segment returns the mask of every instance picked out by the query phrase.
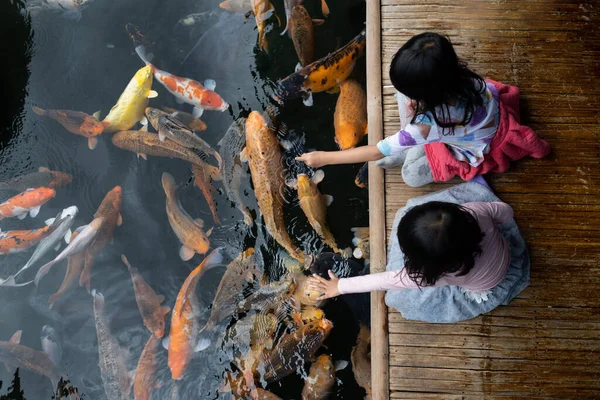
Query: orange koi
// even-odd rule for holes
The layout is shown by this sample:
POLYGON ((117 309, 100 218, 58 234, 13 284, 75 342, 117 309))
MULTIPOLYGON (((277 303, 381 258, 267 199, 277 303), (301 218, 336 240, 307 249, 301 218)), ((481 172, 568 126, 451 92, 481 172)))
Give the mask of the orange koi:
POLYGON ((17 195, 12 197, 0 205, 0 219, 17 216, 20 219, 24 219, 27 215, 28 212, 32 218, 38 214, 41 206, 54 197, 56 193, 54 189, 46 188, 39 188, 35 189, 29 189, 17 195))
POLYGON ((195 348, 198 334, 200 327, 198 317, 200 313, 198 301, 195 291, 198 282, 207 270, 221 263, 223 259, 220 248, 217 248, 198 265, 189 275, 184 282, 178 294, 171 319, 170 335, 168 339, 168 363, 174 380, 182 379, 185 372, 188 366, 195 348))
POLYGON ((367 108, 366 95, 360 84, 353 79, 348 79, 340 84, 340 94, 337 101, 334 117, 335 140, 341 150, 345 150, 357 146, 367 132, 367 108))
POLYGON ((160 387, 161 383, 156 381, 156 372, 158 363, 157 356, 157 352, 159 347, 160 341, 157 336, 152 335, 148 340, 140 356, 136 370, 133 386, 134 396, 134 400, 152 400, 152 390, 160 387))
POLYGON ((280 25, 282 25, 278 17, 272 4, 269 0, 251 0, 252 10, 254 14, 257 26, 258 32, 258 39, 259 47, 268 54, 268 42, 266 38, 266 34, 267 20, 273 15, 275 15, 280 25))
POLYGON ((97 146, 97 140, 96 136, 100 135, 109 124, 108 122, 100 122, 98 119, 99 111, 92 116, 82 112, 67 110, 45 110, 34 106, 33 110, 37 115, 46 116, 55 120, 63 126, 68 131, 73 134, 85 137, 88 139, 88 148, 92 150, 97 146))
POLYGON ((161 304, 165 298, 163 295, 158 295, 148 284, 139 273, 137 269, 132 267, 129 263, 126 257, 122 254, 121 258, 123 262, 128 268, 133 282, 135 295, 139 310, 144 320, 144 324, 155 337, 162 338, 164 334, 165 326, 165 317, 170 311, 170 307, 162 307, 161 304))
POLYGON ((51 226, 30 230, 15 230, 3 232, 0 232, 0 255, 20 252, 30 248, 49 235, 59 226, 51 226))
POLYGON ((212 184, 214 180, 211 174, 207 169, 202 167, 198 165, 192 164, 192 169, 194 176, 194 185, 198 187, 202 192, 208 204, 212 214, 214 222, 219 225, 221 224, 217 211, 216 203, 214 197, 214 188, 212 184))
MULTIPOLYGON (((55 302, 63 295, 67 292, 78 282, 80 274, 83 268, 84 258, 84 252, 80 252, 68 256, 68 261, 64 279, 56 293, 50 296, 49 301, 49 307, 52 308, 55 302)), ((79 234, 76 230, 71 237, 72 242, 79 234)))

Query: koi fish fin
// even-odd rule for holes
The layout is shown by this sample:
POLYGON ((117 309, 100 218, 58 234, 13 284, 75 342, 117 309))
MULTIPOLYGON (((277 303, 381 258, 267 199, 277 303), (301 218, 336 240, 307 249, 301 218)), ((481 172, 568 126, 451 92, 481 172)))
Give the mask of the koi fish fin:
POLYGON ((208 237, 212 234, 213 230, 212 226, 206 233, 207 238, 208 237))
POLYGON ((50 218, 44 221, 45 225, 50 226, 55 222, 56 218, 50 218))
POLYGON ((71 20, 75 22, 79 22, 81 18, 81 12, 77 10, 72 10, 65 12, 62 16, 66 19, 71 20))
POLYGON ((159 130, 158 135, 160 141, 164 141, 166 137, 162 131, 163 130, 159 130))
POLYGON ((349 364, 348 361, 344 360, 339 360, 335 362, 334 367, 335 365, 335 370, 338 371, 345 369, 348 365, 349 364))
POLYGON ((199 338, 197 343, 194 349, 194 352, 197 352, 202 351, 209 347, 211 343, 212 331, 207 331, 206 327, 205 327, 199 332, 198 336, 199 338))
POLYGON ((240 161, 244 162, 248 162, 248 151, 246 146, 240 153, 240 161))
POLYGON ((71 240, 72 234, 72 233, 71 229, 68 229, 64 236, 64 239, 67 244, 69 244, 71 240))
POLYGON ((137 153, 138 160, 140 157, 143 158, 145 160, 147 160, 147 155, 143 153, 137 153))
POLYGON ((198 107, 194 107, 192 113, 194 117, 199 118, 201 117, 204 111, 203 109, 198 107))
POLYGON ((324 174, 323 170, 317 170, 314 174, 311 179, 315 184, 319 184, 324 178, 325 174, 324 174))
POLYGON ((334 199, 333 196, 329 195, 323 195, 325 199, 327 207, 328 205, 329 207, 332 203, 334 199))
POLYGON ((170 336, 166 336, 168 337, 163 338, 161 342, 162 345, 165 350, 168 350, 169 346, 169 340, 170 336))
POLYGON ((14 276, 9 276, 8 278, 4 279, 0 279, 0 287, 22 287, 28 285, 34 281, 30 281, 23 283, 16 283, 14 276))
POLYGON ((206 79, 203 84, 204 87, 208 90, 214 91, 216 87, 216 81, 212 79, 206 79))
POLYGON ((35 106, 33 106, 32 109, 33 110, 35 114, 42 116, 46 115, 47 111, 35 106))
MULTIPOLYGON (((163 306, 165 307, 161 307, 161 311, 163 314, 164 315, 168 314, 171 310, 171 308, 167 306, 163 306)), ((163 298, 164 300, 164 295, 163 298)))
POLYGON ((295 71, 293 72, 297 72, 302 69, 302 64, 299 62, 298 62, 295 67, 295 71))
POLYGON ((195 219, 194 220, 194 221, 198 227, 202 229, 204 226, 204 221, 202 219, 198 218, 197 218, 195 219))
POLYGON ((96 137, 92 137, 88 138, 88 147, 90 150, 94 150, 96 148, 98 141, 96 137))
POLYGON ((148 96, 146 96, 150 99, 158 97, 158 92, 154 90, 150 90, 148 96))
POLYGON ((147 124, 142 124, 142 127, 140 129, 141 132, 148 132, 148 124, 146 123, 147 124))
POLYGON ((184 261, 188 261, 189 260, 195 255, 195 251, 189 248, 184 245, 182 245, 180 249, 179 254, 180 258, 184 261))
POLYGON ((340 86, 338 85, 326 91, 326 93, 331 94, 335 94, 340 93, 340 86))
POLYGON ((22 330, 17 330, 11 337, 9 340, 10 343, 16 344, 20 344, 22 334, 22 330))
POLYGON ((120 213, 119 212, 117 219, 117 226, 121 226, 123 222, 122 214, 120 213))
POLYGON ((147 65, 149 65, 150 64, 153 57, 153 55, 151 54, 146 54, 146 50, 145 46, 140 44, 141 45, 139 45, 135 47, 135 51, 143 62, 147 65))
POLYGON ((22 220, 26 218, 27 214, 28 213, 23 213, 19 215, 16 217, 20 220, 22 220))
POLYGON ((50 170, 46 167, 39 167, 38 170, 40 172, 49 172, 50 170))
POLYGON ((322 14, 326 17, 328 17, 330 15, 330 11, 328 6, 326 2, 326 0, 321 0, 321 6, 322 14))
POLYGON ((101 111, 99 110, 97 111, 92 115, 95 119, 99 121, 100 119, 101 111))
POLYGON ((60 245, 60 241, 54 248, 55 251, 58 251, 59 250, 61 246, 60 245))
POLYGON ((294 189, 298 189, 298 180, 293 178, 290 178, 285 180, 285 185, 289 187, 294 189))
POLYGON ((325 20, 323 19, 312 19, 313 24, 314 26, 318 26, 324 24, 325 20))
POLYGON ((29 215, 33 218, 35 218, 39 213, 41 206, 37 206, 32 208, 29 210, 29 215))
POLYGON ((311 107, 313 104, 313 97, 311 92, 309 92, 303 96, 303 104, 308 107, 311 107))

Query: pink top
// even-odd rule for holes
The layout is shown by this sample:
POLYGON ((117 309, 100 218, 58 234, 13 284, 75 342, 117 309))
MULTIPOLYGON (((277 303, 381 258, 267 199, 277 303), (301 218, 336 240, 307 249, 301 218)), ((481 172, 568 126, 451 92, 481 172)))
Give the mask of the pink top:
MULTIPOLYGON (((502 281, 510 263, 510 251, 507 243, 498 229, 497 225, 508 222, 513 218, 513 210, 508 204, 500 202, 471 202, 462 205, 476 217, 482 231, 485 235, 481 243, 481 253, 475 260, 475 265, 468 274, 461 276, 451 274, 441 277, 433 286, 455 285, 472 290, 487 290, 493 288, 502 281)), ((401 270, 391 271, 349 278, 341 278, 338 283, 338 290, 340 294, 369 292, 380 290, 395 290, 405 288, 418 288, 417 284, 408 277, 405 268, 401 270)))

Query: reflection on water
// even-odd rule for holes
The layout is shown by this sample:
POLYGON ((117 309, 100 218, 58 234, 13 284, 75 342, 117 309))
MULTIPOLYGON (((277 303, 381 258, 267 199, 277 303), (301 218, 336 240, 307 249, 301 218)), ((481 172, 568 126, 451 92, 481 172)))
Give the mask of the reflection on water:
MULTIPOLYGON (((368 322, 368 296, 346 296, 318 305, 322 311, 299 305, 302 265, 288 255, 267 232, 261 218, 247 164, 237 164, 228 177, 242 202, 231 201, 223 182, 205 178, 213 192, 216 217, 212 214, 196 170, 180 159, 149 154, 146 160, 113 145, 113 133, 105 133, 90 141, 88 136, 70 133, 55 119, 33 113, 33 106, 45 110, 76 110, 91 116, 99 110, 102 121, 134 75, 143 65, 124 26, 130 23, 138 27, 147 41, 146 48, 156 68, 203 83, 209 78, 216 82, 215 90, 231 107, 225 112, 206 110, 199 118, 207 127, 196 134, 223 155, 239 153, 234 140, 231 148, 219 143, 233 122, 248 117, 250 111, 275 110, 279 139, 290 142, 283 154, 287 174, 281 178, 314 172, 290 160, 305 149, 335 150, 333 118, 337 94, 315 93, 313 107, 304 106, 301 98, 281 104, 273 102, 277 81, 293 72, 298 60, 291 39, 281 33, 285 25, 284 1, 273 1, 276 13, 283 19, 281 28, 272 17, 267 25, 268 55, 258 47, 255 16, 221 10, 218 0, 172 2, 149 0, 63 2, 59 0, 23 3, 13 0, 0 4, 7 73, 1 77, 7 104, 2 107, 0 125, 1 140, 0 203, 24 190, 9 179, 36 172, 41 167, 70 174, 73 182, 56 184, 56 196, 43 205, 36 218, 5 218, 0 223, 2 231, 36 229, 71 205, 79 208, 71 230, 89 223, 100 214, 114 222, 114 232, 102 231, 91 239, 96 248, 91 269, 91 288, 96 290, 96 313, 93 298, 79 283, 78 273, 89 261, 71 256, 53 266, 38 286, 0 287, 0 361, 6 361, 18 345, 4 345, 15 332, 21 330, 20 344, 36 352, 28 354, 40 365, 54 358, 61 373, 45 368, 46 377, 32 366, 20 368, 21 387, 27 399, 46 399, 52 396, 52 381, 63 375, 88 399, 109 399, 100 371, 118 388, 137 381, 157 398, 213 398, 266 396, 261 387, 286 399, 300 398, 312 365, 327 370, 329 361, 319 355, 328 354, 334 363, 349 360, 361 322, 368 322), (168 354, 158 339, 151 341, 141 297, 155 310, 157 304, 174 309, 187 277, 206 257, 197 253, 187 262, 180 258, 182 240, 175 235, 165 208, 165 192, 160 180, 165 171, 175 179, 177 205, 194 219, 201 219, 211 245, 206 255, 219 246, 219 259, 202 269, 194 289, 186 293, 192 303, 181 302, 182 309, 188 309, 204 348, 190 356, 182 381, 173 381, 168 354), (114 341, 100 341, 119 365, 101 366, 107 355, 99 350, 98 317, 102 316, 114 341), (121 186, 120 206, 101 213, 98 209, 108 191, 121 186), (74 281, 50 309, 48 299, 62 284, 66 272, 74 281), (121 257, 123 253, 153 293, 137 286, 121 257), (241 251, 254 248, 252 259, 239 261, 241 251), (244 220, 240 204, 249 208, 253 223, 244 220), (224 268, 237 258, 240 275, 224 268), (215 323, 210 332, 200 330, 209 320, 215 323), (150 360, 151 367, 137 365, 140 358, 150 360), (248 383, 255 374, 256 388, 248 383), (98 307, 101 293, 105 307, 98 307)), ((335 198, 326 220, 341 250, 352 245, 352 227, 368 225, 366 192, 353 185, 359 165, 328 167, 318 190, 335 198)), ((365 273, 363 261, 334 255, 314 231, 300 207, 296 190, 283 187, 285 225, 296 246, 313 255, 307 262, 312 272, 322 274, 331 268, 339 277, 365 273)), ((330 17, 316 29, 315 54, 317 59, 343 46, 363 28, 364 1, 329 0, 330 17)), ((331 398, 363 398, 350 366, 335 372, 331 398)), ((148 100, 151 107, 176 109, 187 113, 191 124, 193 105, 179 104, 167 89, 155 81, 152 86, 159 96, 148 100)), ((0 279, 5 279, 26 265, 34 249, 0 256, 0 279)), ((40 266, 56 257, 67 246, 63 242, 58 252, 50 248, 36 264, 16 278, 20 283, 33 279, 40 266)), ((2 393, 18 393, 18 380, 9 391, 15 368, 1 368, 2 393)), ((49 175, 28 175, 27 186, 49 186, 49 175)), ((306 0, 305 5, 311 16, 322 18, 320 1, 306 0)), ((364 83, 364 60, 359 60, 352 77, 364 83)), ((174 320, 173 310, 165 318, 167 337, 174 320)), ((198 153, 206 163, 216 165, 215 155, 198 153)), ((86 117, 66 115, 80 127, 86 117)))

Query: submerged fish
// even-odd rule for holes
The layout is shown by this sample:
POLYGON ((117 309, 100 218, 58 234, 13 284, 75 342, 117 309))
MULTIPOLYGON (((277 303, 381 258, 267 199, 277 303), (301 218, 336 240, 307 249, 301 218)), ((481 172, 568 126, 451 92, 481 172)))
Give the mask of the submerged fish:
POLYGON ((365 162, 361 167, 358 172, 355 179, 355 185, 359 187, 360 188, 367 188, 368 186, 368 162, 365 162))
POLYGON ((362 139, 367 132, 367 111, 366 96, 364 91, 359 83, 353 79, 348 79, 340 84, 340 94, 337 101, 334 117, 335 140, 341 150, 344 150, 355 147, 362 139))
POLYGON ((198 282, 207 270, 220 264, 223 260, 220 248, 214 250, 191 272, 184 282, 178 294, 171 318, 170 334, 168 340, 168 364, 172 375, 172 379, 177 380, 182 379, 190 361, 196 345, 199 328, 199 323, 198 319, 200 312, 198 301, 195 291, 198 282))
POLYGON ((145 345, 138 361, 133 385, 134 397, 135 400, 152 400, 152 390, 161 386, 160 381, 157 381, 156 374, 158 365, 157 354, 160 343, 160 338, 152 334, 145 345))
POLYGON ((99 364, 104 390, 108 399, 115 400, 124 400, 129 399, 130 385, 130 378, 123 355, 123 351, 116 339, 110 331, 109 325, 104 314, 104 296, 94 290, 91 295, 94 297, 94 310, 96 329, 98 344, 99 364))
POLYGON ((314 61, 315 45, 315 41, 314 26, 323 23, 323 20, 313 20, 304 6, 300 5, 296 5, 292 10, 288 23, 289 34, 292 40, 299 59, 299 64, 298 69, 307 65, 314 61))
POLYGON ((22 192, 31 188, 38 188, 43 187, 56 189, 70 184, 72 180, 72 175, 58 171, 52 171, 45 167, 40 167, 38 171, 23 175, 0 182, 0 190, 10 190, 18 192, 22 192))
POLYGON ((256 391, 256 400, 280 400, 282 399, 278 396, 266 390, 261 388, 257 388, 256 391))
POLYGON ((305 255, 295 247, 286 229, 286 225, 283 217, 284 189, 284 172, 281 149, 275 133, 268 125, 264 117, 256 111, 252 111, 246 122, 246 147, 241 155, 243 159, 247 158, 250 168, 253 185, 260 211, 264 218, 267 231, 279 244, 289 252, 291 256, 302 262, 304 261, 305 255))
POLYGON ((302 400, 322 400, 327 398, 331 392, 335 383, 335 369, 331 356, 323 354, 318 357, 316 361, 312 364, 302 392, 302 400))
POLYGON ((342 48, 304 67, 280 81, 279 82, 279 98, 285 100, 298 98, 302 97, 306 106, 312 105, 312 93, 314 93, 331 90, 347 79, 352 72, 358 58, 363 55, 366 43, 366 35, 364 30, 342 48))
POLYGON ((102 251, 107 244, 112 241, 115 227, 122 225, 122 218, 120 211, 122 196, 122 190, 120 186, 115 186, 112 190, 107 193, 95 214, 93 218, 102 218, 103 222, 93 242, 85 249, 84 260, 84 267, 80 277, 80 286, 85 285, 89 293, 91 286, 91 272, 94 262, 94 258, 98 253, 102 251))
POLYGON ((162 107, 162 110, 185 125, 190 129, 196 131, 203 131, 207 129, 207 125, 203 121, 189 113, 177 110, 173 108, 166 107, 162 107))
POLYGON ((253 218, 251 213, 247 206, 243 202, 240 191, 241 180, 245 172, 240 159, 240 154, 245 144, 245 118, 240 118, 232 123, 218 144, 220 153, 223 160, 223 183, 227 196, 244 215, 244 222, 250 227, 253 223, 253 218))
POLYGON ((216 86, 216 82, 208 78, 203 85, 192 79, 180 77, 159 69, 152 65, 146 53, 145 45, 143 43, 144 39, 137 28, 131 24, 127 24, 126 28, 135 45, 135 51, 141 59, 147 66, 146 68, 151 68, 152 72, 157 80, 172 94, 180 101, 190 104, 194 107, 194 117, 200 117, 204 110, 226 111, 230 105, 222 99, 214 90, 216 86))
POLYGON ((308 306, 313 306, 318 307, 322 304, 323 300, 317 300, 317 297, 319 297, 320 293, 314 290, 310 289, 308 285, 308 281, 309 277, 302 274, 294 275, 294 279, 297 285, 294 294, 294 296, 298 302, 303 305, 308 306))
POLYGON ((329 195, 322 195, 317 186, 324 178, 324 174, 322 170, 318 170, 311 179, 305 174, 299 174, 297 178, 297 184, 298 196, 301 208, 308 219, 310 224, 324 242, 336 252, 339 252, 335 238, 327 226, 326 217, 326 213, 327 207, 333 202, 333 197, 329 195))
POLYGON ((32 247, 39 242, 50 235, 58 226, 51 225, 36 229, 30 230, 16 230, 0 232, 0 255, 9 254, 24 251, 32 247))
POLYGON ((201 329, 197 349, 202 350, 208 347, 214 340, 214 336, 217 332, 217 328, 220 323, 226 319, 231 317, 238 307, 238 303, 244 298, 244 291, 250 282, 254 281, 260 272, 255 262, 254 253, 254 248, 249 248, 243 252, 227 266, 225 273, 221 279, 212 303, 211 314, 204 327, 201 329))
POLYGON ((258 32, 258 43, 260 48, 268 54, 268 42, 266 38, 266 33, 267 21, 272 15, 276 16, 278 20, 280 25, 279 17, 276 15, 275 10, 272 4, 269 0, 251 0, 252 10, 254 14, 257 26, 258 32))
POLYGON ((99 111, 92 116, 82 112, 67 110, 45 110, 34 106, 33 110, 37 115, 46 116, 55 120, 63 126, 68 131, 73 134, 85 137, 88 139, 88 147, 93 150, 97 144, 97 140, 96 136, 100 135, 109 124, 108 122, 100 122, 98 119, 99 115, 99 111))
POLYGON ((232 12, 243 14, 247 14, 252 12, 252 5, 251 0, 225 0, 220 3, 219 6, 222 9, 232 12))
POLYGON ((361 325, 356 345, 353 348, 351 354, 352 369, 357 383, 366 390, 366 395, 365 399, 371 399, 371 368, 370 345, 370 329, 364 325, 361 325))
POLYGON ((208 204, 212 214, 215 224, 221 224, 220 218, 217 213, 217 206, 214 197, 214 189, 213 184, 214 180, 210 172, 200 166, 193 164, 192 169, 194 176, 194 185, 198 187, 202 192, 208 204))
POLYGON ((161 141, 168 139, 184 147, 194 149, 213 156, 221 167, 222 161, 220 155, 209 144, 199 137, 190 129, 176 119, 170 116, 166 113, 160 110, 149 107, 145 111, 149 121, 156 130, 161 141))
MULTIPOLYGON (((50 309, 54 306, 54 303, 78 283, 81 272, 83 268, 84 258, 83 252, 79 252, 68 256, 68 262, 64 278, 57 292, 50 296, 48 300, 50 309)), ((71 237, 71 240, 74 240, 80 232, 74 232, 71 237)))
POLYGON ((301 318, 304 324, 308 323, 315 322, 325 317, 323 310, 313 306, 303 306, 301 312, 301 318))
MULTIPOLYGON (((284 5, 286 17, 286 27, 281 34, 282 35, 287 32, 290 28, 292 15, 292 10, 297 6, 302 4, 304 0, 284 0, 284 5)), ((325 0, 321 0, 321 8, 322 14, 326 17, 330 15, 329 8, 325 0)))
POLYGON ((165 330, 165 316, 170 312, 170 308, 161 305, 165 298, 163 295, 157 295, 155 291, 148 284, 139 273, 137 269, 132 267, 129 263, 126 257, 122 254, 121 259, 127 267, 130 273, 134 288, 136 303, 144 321, 144 324, 152 334, 158 338, 162 338, 165 330))
POLYGON ((35 0, 27 2, 27 10, 34 15, 43 10, 55 11, 62 12, 64 18, 76 21, 79 21, 81 17, 81 12, 90 0, 35 0))
POLYGON ((29 189, 17 195, 12 197, 0 204, 0 219, 11 217, 17 217, 20 219, 24 219, 27 215, 28 212, 32 218, 37 216, 42 205, 51 199, 55 197, 55 189, 40 187, 42 188, 29 189))
POLYGON ((144 111, 148 104, 149 98, 153 98, 157 96, 157 92, 151 89, 153 72, 152 67, 146 66, 137 71, 126 87, 116 103, 102 122, 109 125, 105 127, 104 132, 111 133, 128 130, 134 126, 137 122, 145 119, 144 115, 144 111))
POLYGON ((169 140, 161 141, 157 134, 151 133, 141 130, 137 131, 121 131, 112 136, 112 141, 114 145, 122 149, 136 153, 140 157, 147 159, 147 155, 153 156, 177 158, 203 167, 209 169, 213 176, 218 179, 220 176, 219 169, 208 164, 199 156, 195 152, 169 140))
POLYGON ((46 221, 46 225, 55 225, 56 229, 39 243, 36 249, 28 261, 14 276, 15 277, 27 269, 45 255, 49 251, 54 248, 58 249, 57 245, 60 246, 60 241, 64 238, 67 243, 71 240, 71 227, 74 223, 74 219, 78 212, 78 208, 76 206, 72 206, 65 209, 58 214, 56 218, 52 218, 46 221))
POLYGON ((42 352, 20 344, 11 342, 0 341, 0 361, 8 365, 18 368, 22 368, 47 377, 52 381, 53 389, 56 389, 62 374, 60 370, 50 359, 46 353, 42 352))
POLYGON ((43 351, 47 354, 49 358, 55 366, 60 366, 62 358, 62 347, 58 335, 56 331, 53 327, 48 325, 43 325, 40 338, 43 351))
POLYGON ((34 279, 35 284, 38 285, 41 278, 47 274, 53 265, 71 256, 80 253, 84 256, 83 252, 96 238, 102 227, 104 222, 104 218, 95 218, 91 223, 85 226, 78 228, 78 235, 74 236, 67 247, 53 260, 41 267, 38 271, 34 279))
POLYGON ((182 244, 179 253, 181 259, 186 261, 192 258, 195 253, 204 254, 209 250, 210 243, 208 238, 212 232, 212 228, 205 233, 203 230, 204 226, 204 221, 198 218, 194 220, 182 207, 176 196, 176 186, 174 178, 168 173, 164 172, 162 176, 162 185, 166 195, 166 210, 169 222, 175 234, 182 244))

